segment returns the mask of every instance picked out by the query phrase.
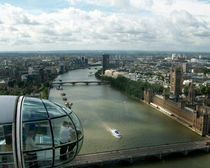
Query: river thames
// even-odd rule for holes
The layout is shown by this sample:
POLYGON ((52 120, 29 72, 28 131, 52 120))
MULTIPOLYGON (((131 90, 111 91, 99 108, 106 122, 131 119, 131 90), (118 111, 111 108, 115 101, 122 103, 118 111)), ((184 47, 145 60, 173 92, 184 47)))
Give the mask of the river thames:
MULTIPOLYGON (((80 119, 83 125, 84 131, 84 141, 82 149, 80 153, 82 154, 130 148, 166 144, 193 141, 202 139, 201 137, 153 108, 145 104, 132 99, 117 90, 113 89, 108 85, 102 85, 92 84, 87 86, 83 84, 72 86, 63 85, 63 90, 57 90, 53 87, 50 91, 49 99, 64 105, 61 94, 64 91, 69 102, 73 102, 73 109, 80 119), (118 129, 121 133, 123 137, 120 139, 115 138, 110 131, 112 129, 118 129)), ((174 168, 181 167, 202 168, 206 168, 209 166, 210 154, 204 155, 180 157, 174 159, 169 159, 165 160, 140 162, 132 165, 127 165, 115 166, 115 167, 138 168, 167 168, 171 167, 174 168)), ((94 75, 89 76, 98 69, 93 68, 91 69, 83 69, 71 71, 65 74, 58 76, 56 80, 70 81, 75 80, 96 80, 94 75)))

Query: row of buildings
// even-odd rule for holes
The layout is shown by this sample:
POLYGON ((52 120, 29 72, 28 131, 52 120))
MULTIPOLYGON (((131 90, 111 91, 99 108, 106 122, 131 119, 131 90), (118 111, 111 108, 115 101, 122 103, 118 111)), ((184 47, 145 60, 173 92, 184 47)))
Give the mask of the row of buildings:
POLYGON ((170 93, 168 97, 166 94, 158 95, 154 93, 150 90, 145 91, 144 94, 144 98, 145 102, 155 104, 157 108, 161 108, 165 109, 169 112, 171 117, 179 121, 191 129, 203 136, 209 135, 210 133, 210 98, 208 93, 205 95, 198 95, 198 93, 196 93, 196 87, 192 80, 188 85, 187 89, 187 93, 188 94, 184 95, 183 91, 184 71, 182 66, 178 65, 177 65, 172 68, 171 67, 170 76, 170 86, 169 84, 170 93))
POLYGON ((27 56, 10 56, 0 57, 0 94, 29 94, 32 92, 36 94, 40 89, 44 85, 49 87, 49 84, 57 75, 62 74, 71 70, 81 68, 88 67, 88 59, 83 56, 66 56, 38 55, 31 56, 29 52, 27 56))
POLYGON ((40 82, 49 81, 49 79, 51 75, 53 76, 64 73, 72 69, 75 69, 88 66, 88 59, 84 57, 61 57, 39 56, 29 57, 31 56, 28 56, 24 57, 20 57, 4 58, 6 57, 0 58, 0 60, 4 63, 0 65, 0 79, 5 81, 12 80, 21 80, 25 82, 32 80, 36 80, 35 81, 39 80, 40 82))

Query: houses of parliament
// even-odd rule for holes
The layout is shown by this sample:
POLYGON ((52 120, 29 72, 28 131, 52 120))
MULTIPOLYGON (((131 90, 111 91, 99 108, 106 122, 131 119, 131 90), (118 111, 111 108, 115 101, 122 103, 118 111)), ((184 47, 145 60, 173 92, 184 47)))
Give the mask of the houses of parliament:
POLYGON ((208 95, 204 97, 206 98, 201 99, 197 99, 196 94, 195 87, 192 81, 188 87, 187 94, 186 96, 182 96, 183 84, 183 70, 181 66, 176 66, 172 68, 171 67, 170 76, 170 96, 166 96, 166 94, 159 95, 155 94, 152 90, 146 90, 144 93, 144 101, 149 104, 155 105, 158 109, 163 109, 167 111, 170 117, 181 123, 197 133, 203 136, 209 135, 210 133, 210 96, 208 95))

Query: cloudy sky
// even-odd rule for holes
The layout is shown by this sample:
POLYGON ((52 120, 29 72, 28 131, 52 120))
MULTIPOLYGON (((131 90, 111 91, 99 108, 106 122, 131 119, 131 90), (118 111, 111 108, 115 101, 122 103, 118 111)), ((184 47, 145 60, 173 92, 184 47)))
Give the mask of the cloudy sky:
POLYGON ((199 51, 206 51, 210 52, 210 0, 0 0, 0 51, 29 51, 52 50, 160 50, 199 51))

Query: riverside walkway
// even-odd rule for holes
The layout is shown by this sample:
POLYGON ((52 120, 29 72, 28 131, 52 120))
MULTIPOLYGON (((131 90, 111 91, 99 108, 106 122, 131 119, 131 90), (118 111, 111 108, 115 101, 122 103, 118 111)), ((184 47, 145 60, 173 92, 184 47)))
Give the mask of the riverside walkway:
POLYGON ((92 81, 86 80, 88 81, 63 81, 53 82, 52 84, 62 85, 65 84, 69 84, 73 85, 78 84, 86 84, 87 85, 92 84, 96 84, 101 85, 110 84, 110 82, 106 81, 92 81))
POLYGON ((210 140, 205 140, 201 141, 189 142, 182 143, 170 144, 155 146, 144 147, 128 149, 117 150, 111 151, 103 152, 88 154, 83 154, 79 155, 70 163, 65 166, 65 168, 70 167, 74 168, 81 167, 87 167, 100 166, 117 163, 124 161, 130 162, 131 163, 136 160, 141 159, 145 159, 151 157, 156 157, 160 159, 167 155, 173 154, 175 153, 187 155, 189 152, 202 150, 208 152, 210 151, 210 140))

